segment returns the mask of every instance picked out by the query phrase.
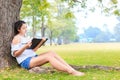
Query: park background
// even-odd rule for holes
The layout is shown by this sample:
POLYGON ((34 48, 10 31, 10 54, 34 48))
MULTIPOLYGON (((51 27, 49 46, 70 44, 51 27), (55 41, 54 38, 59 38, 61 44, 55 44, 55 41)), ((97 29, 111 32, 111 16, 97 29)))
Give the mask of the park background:
POLYGON ((120 25, 119 8, 120 8, 118 5, 120 4, 119 0, 103 0, 105 1, 99 0, 90 1, 88 0, 75 2, 67 0, 66 1, 54 0, 47 0, 49 1, 44 1, 40 3, 36 1, 32 2, 34 3, 27 1, 23 1, 23 4, 21 10, 21 15, 20 13, 21 19, 22 19, 28 22, 28 26, 29 30, 28 35, 32 36, 33 37, 48 37, 50 41, 51 45, 53 41, 53 43, 61 44, 61 43, 65 44, 73 42, 82 42, 80 43, 89 42, 95 42, 99 43, 104 42, 119 42, 120 40, 120 34, 119 36, 120 30, 120 25))
MULTIPOLYGON (((51 73, 43 74, 30 73, 26 70, 18 67, 9 67, 4 69, 0 69, 0 80, 53 80, 104 80, 120 80, 120 68, 120 35, 120 9, 119 4, 120 6, 120 1, 118 0, 66 0, 23 0, 22 2, 22 6, 20 10, 20 19, 26 21, 28 25, 28 31, 27 35, 30 37, 36 37, 38 38, 45 37, 49 39, 45 45, 40 48, 37 52, 37 54, 51 50, 55 51, 56 52, 70 64, 73 65, 85 67, 83 66, 88 66, 91 68, 86 68, 78 69, 81 71, 85 72, 86 74, 85 76, 79 77, 72 76, 65 73, 57 72, 56 72, 52 74, 51 73), (105 66, 105 68, 98 68, 91 67, 94 66, 105 66), (106 69, 106 67, 113 67, 109 69, 106 69)), ((49 66, 49 64, 45 65, 43 66, 49 66)))

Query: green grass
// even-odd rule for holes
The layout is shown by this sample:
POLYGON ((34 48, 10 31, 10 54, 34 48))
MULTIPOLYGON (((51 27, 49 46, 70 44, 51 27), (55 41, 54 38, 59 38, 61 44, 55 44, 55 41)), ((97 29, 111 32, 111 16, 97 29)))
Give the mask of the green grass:
POLYGON ((84 44, 71 44, 67 45, 55 46, 49 47, 51 46, 43 47, 40 49, 39 50, 37 53, 41 53, 46 51, 47 49, 47 51, 51 50, 57 52, 57 54, 58 54, 68 62, 68 63, 78 65, 93 65, 97 64, 99 65, 114 66, 120 66, 120 43, 105 43, 107 44, 103 43, 89 43, 84 44))
MULTIPOLYGON (((41 47, 37 52, 38 54, 44 52, 51 50, 56 52, 70 64, 79 65, 99 65, 112 66, 116 66, 120 67, 120 43, 88 43, 84 44, 71 44, 67 45, 53 46, 49 46, 41 47)), ((58 72, 58 71, 52 74, 48 73, 49 74, 36 74, 30 73, 26 70, 21 68, 14 68, 16 69, 6 68, 8 69, 0 70, 0 80, 120 80, 120 72, 118 71, 105 71, 94 69, 90 69, 84 70, 86 69, 79 70, 82 71, 86 74, 86 75, 82 77, 78 77, 72 76, 62 72, 58 72)))
POLYGON ((17 68, 13 70, 5 70, 5 71, 0 73, 0 80, 120 80, 119 72, 115 71, 117 72, 113 71, 109 71, 107 72, 99 70, 81 70, 83 71, 87 74, 86 75, 82 77, 72 76, 65 73, 57 72, 53 74, 48 74, 50 73, 46 74, 37 74, 29 73, 29 72, 25 70, 20 68, 17 68))

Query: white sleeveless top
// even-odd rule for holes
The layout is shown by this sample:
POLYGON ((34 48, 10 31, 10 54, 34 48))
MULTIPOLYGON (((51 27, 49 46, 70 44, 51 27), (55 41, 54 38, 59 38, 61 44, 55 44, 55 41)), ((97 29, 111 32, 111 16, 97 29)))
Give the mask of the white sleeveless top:
MULTIPOLYGON (((26 58, 35 56, 37 54, 31 49, 28 49, 24 50, 24 52, 18 56, 16 57, 15 57, 17 60, 17 61, 19 64, 26 59, 26 58)), ((14 51, 18 50, 24 46, 26 42, 27 43, 29 40, 27 38, 23 37, 21 37, 21 40, 19 44, 13 45, 11 43, 11 55, 14 57, 13 53, 14 51)))

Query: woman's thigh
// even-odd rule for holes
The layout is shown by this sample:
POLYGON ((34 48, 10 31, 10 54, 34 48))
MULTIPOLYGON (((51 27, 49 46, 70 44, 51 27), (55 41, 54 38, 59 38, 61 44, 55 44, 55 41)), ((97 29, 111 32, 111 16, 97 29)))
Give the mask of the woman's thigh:
POLYGON ((29 65, 31 69, 33 67, 42 65, 48 62, 48 56, 49 58, 48 52, 44 53, 43 53, 37 56, 38 57, 33 57, 30 61, 30 65, 29 65))

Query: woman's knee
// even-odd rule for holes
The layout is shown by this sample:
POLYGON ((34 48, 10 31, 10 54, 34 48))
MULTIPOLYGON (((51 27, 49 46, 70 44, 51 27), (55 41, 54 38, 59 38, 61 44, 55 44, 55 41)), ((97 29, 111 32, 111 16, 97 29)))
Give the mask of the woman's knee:
POLYGON ((48 52, 41 54, 40 55, 40 56, 43 55, 47 58, 49 57, 53 57, 57 55, 54 51, 48 51, 48 52))
POLYGON ((56 54, 55 52, 51 51, 50 51, 46 53, 46 57, 48 61, 49 61, 54 58, 55 58, 56 54))
POLYGON ((48 54, 50 56, 55 56, 57 54, 53 51, 49 51, 48 54))

